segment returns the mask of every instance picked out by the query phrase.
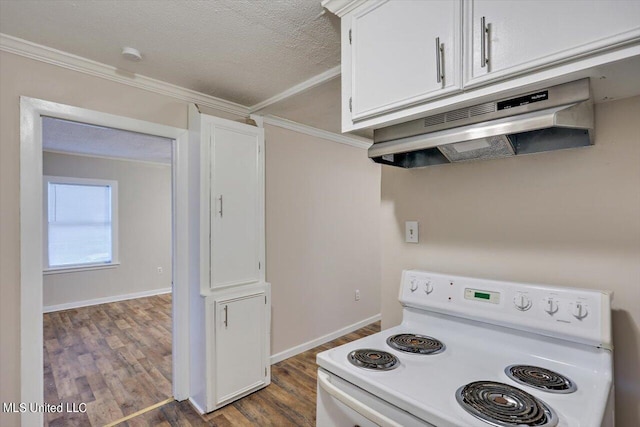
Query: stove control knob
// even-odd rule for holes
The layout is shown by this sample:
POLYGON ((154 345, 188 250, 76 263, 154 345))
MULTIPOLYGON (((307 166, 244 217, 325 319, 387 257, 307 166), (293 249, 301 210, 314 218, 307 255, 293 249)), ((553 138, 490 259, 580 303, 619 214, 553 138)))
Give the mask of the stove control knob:
POLYGON ((521 311, 526 311, 530 309, 532 305, 532 303, 529 297, 523 294, 519 294, 514 297, 514 304, 517 309, 521 311))
POLYGON ((431 281, 432 280, 427 280, 424 285, 425 285, 424 288, 425 293, 428 295, 433 292, 433 285, 431 281))
POLYGON ((553 315, 557 312, 559 308, 558 306, 558 302, 551 297, 549 297, 543 299, 543 303, 544 311, 548 313, 549 315, 553 315))
POLYGON ((413 278, 412 278, 410 282, 410 288, 411 292, 415 292, 417 290, 418 286, 418 284, 417 279, 413 278))
POLYGON ((588 307, 585 303, 578 301, 579 302, 570 303, 569 308, 571 313, 576 319, 581 320, 587 316, 589 312, 588 311, 588 307))

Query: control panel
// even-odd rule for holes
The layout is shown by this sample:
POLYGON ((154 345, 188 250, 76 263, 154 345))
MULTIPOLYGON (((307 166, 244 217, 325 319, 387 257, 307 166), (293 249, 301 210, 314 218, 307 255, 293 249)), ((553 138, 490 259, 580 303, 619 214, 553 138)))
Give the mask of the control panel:
POLYGON ((403 272, 400 300, 403 306, 448 314, 459 317, 491 323, 604 347, 611 347, 611 316, 610 307, 611 293, 607 291, 507 282, 448 275, 416 270, 407 270, 403 272))

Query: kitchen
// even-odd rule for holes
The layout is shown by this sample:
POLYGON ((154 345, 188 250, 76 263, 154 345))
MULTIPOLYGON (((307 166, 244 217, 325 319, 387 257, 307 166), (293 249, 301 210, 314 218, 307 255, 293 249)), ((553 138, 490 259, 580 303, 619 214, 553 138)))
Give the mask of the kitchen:
MULTIPOLYGON (((579 149, 410 170, 370 164, 363 150, 340 145, 334 150, 316 140, 301 148, 296 138, 280 127, 267 127, 266 159, 267 277, 272 284, 274 354, 381 313, 383 330, 401 321, 398 291, 402 269, 414 268, 489 279, 610 290, 615 293, 612 305, 617 424, 637 425, 638 383, 638 307, 640 184, 637 119, 638 95, 637 64, 629 70, 613 70, 606 80, 622 82, 612 101, 595 100, 595 145, 579 149), (340 177, 353 188, 341 194, 338 209, 320 198, 300 205, 306 194, 294 183, 298 180, 316 191, 338 192, 340 177), (419 221, 419 244, 404 243, 405 221, 419 221), (312 181, 297 166, 317 159, 316 172, 332 167, 312 181), (296 240, 277 236, 296 236, 289 229, 293 224, 304 241, 327 242, 309 248, 296 240), (317 258, 339 263, 327 269, 337 275, 323 278, 317 258), (334 243, 322 240, 333 227, 339 228, 337 235, 354 236, 334 243), (326 293, 318 291, 330 281, 347 280, 344 292, 337 287, 326 293), (303 281, 309 287, 290 286, 277 297, 278 282, 291 284, 303 281), (359 306, 351 302, 357 285, 364 296, 359 306), (323 210, 303 223, 308 206, 323 210), (318 182, 335 171, 345 174, 325 183, 318 182), (336 320, 326 307, 335 306, 344 317, 336 320), (306 250, 313 251, 295 263, 287 262, 306 250), (351 172, 335 166, 331 159, 349 165, 351 172), (309 228, 328 214, 320 228, 309 228), (281 258, 272 258, 278 251, 285 251, 281 258), (376 192, 381 209, 376 213, 376 192), (364 200, 349 200, 354 193, 364 200), (295 313, 283 307, 295 306, 295 313), (358 312, 345 314, 350 307, 358 312), (343 247, 351 239, 354 246, 343 247)), ((18 96, 29 96, 183 128, 187 128, 187 103, 110 80, 92 77, 2 50, 2 217, 3 325, 19 323, 18 201, 19 117, 18 96)), ((4 349, 20 347, 18 332, 3 329, 3 385, 3 401, 19 401, 19 372, 8 372, 9 367, 19 367, 19 352, 4 349)), ((319 98, 322 87, 309 90, 310 99, 319 98)), ((238 119, 233 114, 216 112, 217 116, 238 119)))

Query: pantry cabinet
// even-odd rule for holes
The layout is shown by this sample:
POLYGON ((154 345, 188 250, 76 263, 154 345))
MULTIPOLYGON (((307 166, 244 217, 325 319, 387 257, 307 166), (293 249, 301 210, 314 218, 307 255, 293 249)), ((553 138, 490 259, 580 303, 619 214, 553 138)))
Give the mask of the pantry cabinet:
POLYGON ((544 4, 537 0, 522 0, 515 2, 507 2, 499 0, 472 0, 465 3, 465 88, 533 71, 541 68, 568 61, 586 54, 591 54, 632 41, 640 36, 640 1, 590 1, 560 0, 544 4))
POLYGON ((430 112, 453 105, 468 105, 501 92, 515 93, 523 88, 545 83, 559 83, 591 76, 588 71, 640 55, 640 2, 635 0, 603 1, 560 0, 552 2, 525 0, 506 2, 501 0, 385 1, 361 0, 324 0, 321 4, 341 17, 342 73, 342 132, 366 128, 375 128, 426 115, 430 112))
POLYGON ((265 282, 264 176, 264 130, 255 126, 202 114, 192 104, 189 108, 190 170, 190 184, 199 188, 200 219, 193 219, 191 232, 199 237, 199 250, 193 249, 193 267, 199 263, 199 279, 190 284, 190 401, 201 413, 213 411, 270 383, 270 284, 265 282))
POLYGON ((356 120, 458 91, 460 87, 461 17, 461 1, 436 0, 427 2, 413 1, 389 1, 369 3, 351 16, 348 31, 349 44, 344 46, 351 60, 351 71, 344 74, 345 79, 350 79, 352 93, 350 103, 352 119, 356 120), (428 24, 424 26, 424 19, 431 16, 439 16, 428 24))

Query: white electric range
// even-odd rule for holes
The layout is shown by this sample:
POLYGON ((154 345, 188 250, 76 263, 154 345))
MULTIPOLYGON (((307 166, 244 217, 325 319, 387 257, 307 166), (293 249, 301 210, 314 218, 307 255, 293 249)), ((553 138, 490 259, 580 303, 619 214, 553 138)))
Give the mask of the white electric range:
POLYGON ((318 354, 318 382, 317 423, 318 427, 366 426, 507 427, 518 426, 555 427, 614 427, 610 292, 495 281, 411 270, 403 271, 399 300, 403 306, 403 319, 400 325, 318 354))

